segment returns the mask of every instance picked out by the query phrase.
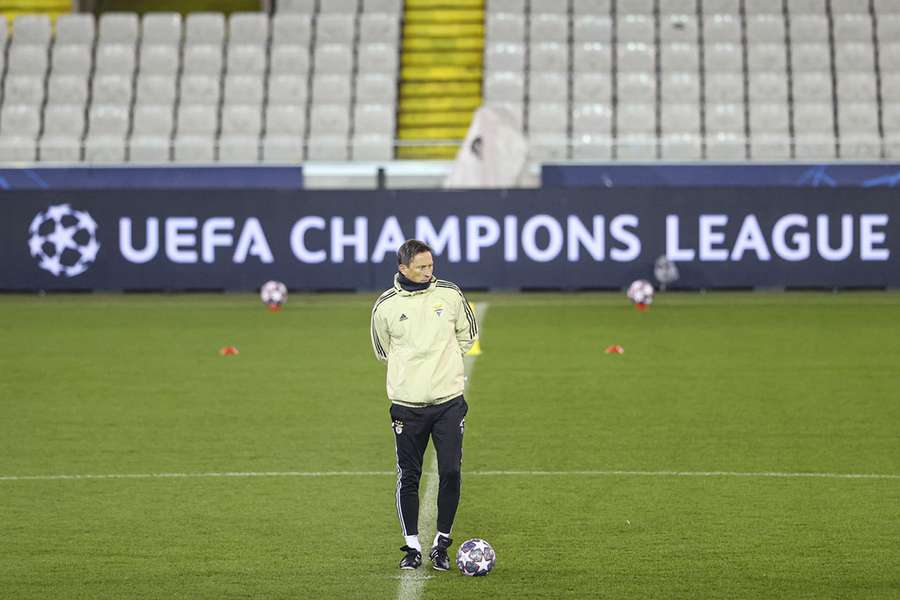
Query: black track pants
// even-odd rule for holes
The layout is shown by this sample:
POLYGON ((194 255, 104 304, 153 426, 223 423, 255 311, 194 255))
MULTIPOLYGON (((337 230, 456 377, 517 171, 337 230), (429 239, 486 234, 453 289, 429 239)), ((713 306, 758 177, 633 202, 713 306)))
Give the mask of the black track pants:
POLYGON ((462 445, 467 404, 462 395, 452 400, 439 405, 421 408, 411 408, 395 404, 391 404, 390 413, 396 442, 398 477, 396 496, 397 510, 404 535, 418 535, 419 497, 418 493, 424 455, 430 436, 434 441, 437 457, 439 480, 437 530, 446 533, 450 533, 460 497, 462 445))

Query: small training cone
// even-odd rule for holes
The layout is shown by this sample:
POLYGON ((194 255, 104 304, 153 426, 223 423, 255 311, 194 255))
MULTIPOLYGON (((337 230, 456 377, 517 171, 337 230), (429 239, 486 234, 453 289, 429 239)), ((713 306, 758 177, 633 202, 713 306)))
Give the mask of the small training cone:
POLYGON ((271 303, 267 305, 268 307, 269 312, 279 312, 281 309, 281 304, 271 303))
POLYGON ((219 352, 220 356, 238 355, 240 351, 236 347, 232 346, 228 346, 220 349, 219 352))
POLYGON ((637 303, 634 305, 635 309, 641 312, 644 312, 648 310, 649 306, 648 304, 641 303, 637 303))
POLYGON ((624 354, 624 348, 617 344, 606 347, 604 352, 607 354, 624 354))

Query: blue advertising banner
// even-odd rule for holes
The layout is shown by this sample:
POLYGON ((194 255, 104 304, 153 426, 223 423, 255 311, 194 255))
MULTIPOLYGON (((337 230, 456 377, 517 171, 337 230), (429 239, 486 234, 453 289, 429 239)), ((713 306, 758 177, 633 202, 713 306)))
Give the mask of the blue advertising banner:
POLYGON ((653 164, 542 164, 542 186, 547 187, 739 187, 864 187, 900 187, 900 164, 887 163, 865 164, 842 163, 832 164, 653 164))
POLYGON ((0 190, 34 190, 161 189, 272 189, 298 190, 303 188, 303 174, 301 166, 212 166, 106 167, 86 166, 82 167, 48 167, 0 169, 0 190))
POLYGON ((845 190, 681 188, 660 189, 380 192, 191 191, 11 192, 0 206, 0 290, 252 290, 268 279, 277 279, 297 290, 374 290, 387 288, 396 269, 395 249, 408 237, 422 238, 436 249, 436 274, 472 289, 618 289, 639 278, 652 279, 655 259, 665 255, 677 264, 681 277, 673 287, 693 288, 774 287, 900 287, 900 197, 893 189, 845 190))

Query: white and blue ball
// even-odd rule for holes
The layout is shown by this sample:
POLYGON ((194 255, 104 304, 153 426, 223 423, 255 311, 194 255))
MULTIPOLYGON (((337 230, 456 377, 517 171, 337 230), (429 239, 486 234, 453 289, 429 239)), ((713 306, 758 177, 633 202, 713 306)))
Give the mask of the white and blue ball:
POLYGON ((653 302, 654 294, 654 287, 648 280, 639 279, 631 283, 627 291, 627 297, 636 304, 641 305, 648 305, 653 302))
POLYGON ((459 547, 456 557, 456 562, 457 566, 463 575, 470 576, 484 576, 491 572, 496 562, 496 554, 493 548, 487 541, 477 538, 473 538, 462 543, 459 547))
POLYGON ((260 297, 263 303, 271 307, 275 306, 278 307, 286 303, 288 296, 288 290, 284 283, 272 280, 264 283, 260 289, 260 297))

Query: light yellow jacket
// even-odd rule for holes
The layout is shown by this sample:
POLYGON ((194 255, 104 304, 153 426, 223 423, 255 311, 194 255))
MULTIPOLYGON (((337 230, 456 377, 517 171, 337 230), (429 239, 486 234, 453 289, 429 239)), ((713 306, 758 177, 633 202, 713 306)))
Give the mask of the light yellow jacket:
POLYGON ((383 293, 374 304, 371 319, 371 338, 376 357, 387 364, 386 388, 388 397, 393 403, 413 407, 432 405, 448 401, 462 394, 465 386, 463 356, 478 338, 478 327, 474 313, 460 289, 454 283, 433 278, 427 289, 410 292, 401 288, 395 275, 394 286, 383 293))

